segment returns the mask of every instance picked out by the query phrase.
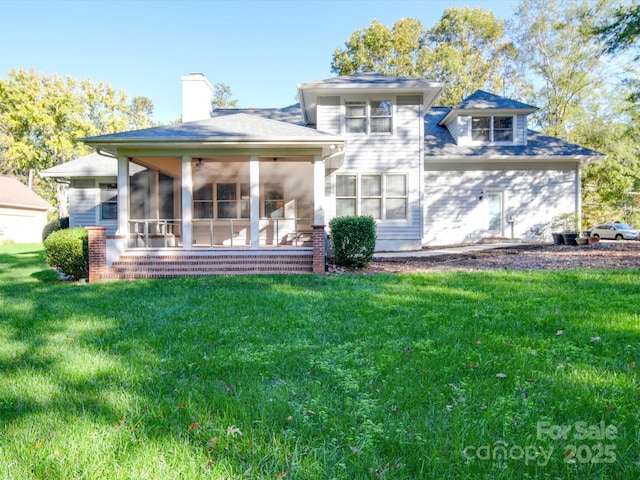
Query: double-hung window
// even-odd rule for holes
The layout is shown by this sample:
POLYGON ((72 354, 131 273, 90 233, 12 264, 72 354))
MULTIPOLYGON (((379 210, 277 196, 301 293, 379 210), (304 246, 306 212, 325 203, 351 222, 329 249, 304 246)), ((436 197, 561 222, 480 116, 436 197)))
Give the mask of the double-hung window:
POLYGON ((336 175, 336 216, 362 216, 369 215, 378 220, 408 220, 407 174, 344 174, 336 175))
POLYGON ((99 183, 100 195, 100 216, 101 220, 113 220, 117 219, 117 184, 113 183, 99 183))
POLYGON ((362 133, 366 134, 373 133, 392 133, 393 103, 389 100, 349 100, 345 102, 345 133, 362 133))
POLYGON ((512 116, 484 116, 480 117, 472 117, 471 122, 471 137, 473 142, 490 143, 508 143, 513 142, 514 135, 513 130, 514 121, 512 116))

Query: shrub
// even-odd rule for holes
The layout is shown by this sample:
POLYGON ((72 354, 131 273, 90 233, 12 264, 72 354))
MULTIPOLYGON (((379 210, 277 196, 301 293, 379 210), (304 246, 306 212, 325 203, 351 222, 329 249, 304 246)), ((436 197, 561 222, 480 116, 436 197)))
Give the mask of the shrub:
POLYGON ((83 228, 71 228, 69 229, 62 229, 52 232, 44 242, 45 254, 46 260, 51 267, 59 270, 74 279, 87 278, 88 274, 88 231, 83 228))
POLYGON ((329 224, 331 231, 331 236, 334 252, 335 260, 338 265, 353 268, 364 268, 371 262, 375 250, 376 238, 376 225, 374 219, 370 216, 363 216, 357 217, 353 216, 351 217, 338 217, 331 220, 329 224))
POLYGON ((53 220, 47 223, 43 229, 42 234, 42 241, 44 242, 51 233, 58 230, 65 229, 69 229, 69 217, 64 217, 57 219, 53 220))

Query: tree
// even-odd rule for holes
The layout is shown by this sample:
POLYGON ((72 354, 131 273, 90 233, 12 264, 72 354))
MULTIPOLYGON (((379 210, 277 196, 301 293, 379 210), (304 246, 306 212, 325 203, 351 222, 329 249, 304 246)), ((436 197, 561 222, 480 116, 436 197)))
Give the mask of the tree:
MULTIPOLYGON (((593 33, 604 43, 606 53, 614 55, 635 48, 637 51, 633 62, 628 62, 632 65, 637 63, 640 59, 640 49, 638 49, 638 45, 640 38, 640 4, 635 5, 621 6, 616 9, 612 20, 606 19, 606 23, 598 25, 593 29, 593 33)), ((640 82, 637 78, 632 76, 631 78, 626 78, 626 82, 634 88, 629 98, 631 102, 637 103, 640 98, 640 82)))
POLYGON ((214 86, 214 91, 212 103, 212 108, 229 108, 236 107, 238 102, 237 100, 232 98, 232 94, 231 90, 229 86, 223 83, 216 83, 214 86))
POLYGON ((516 51, 511 41, 506 38, 504 22, 490 11, 479 8, 446 8, 442 17, 427 33, 428 49, 422 49, 420 62, 426 75, 445 84, 445 91, 439 103, 447 105, 456 104, 479 88, 499 94, 505 94, 507 85, 510 91, 516 91, 520 86, 514 74, 514 62, 516 51))
POLYGON ((333 51, 332 71, 341 75, 346 75, 361 72, 372 72, 417 78, 425 78, 445 84, 445 91, 438 103, 447 105, 456 104, 479 88, 497 92, 504 92, 505 78, 513 78, 511 67, 515 51, 511 42, 505 39, 505 25, 492 12, 478 8, 447 8, 441 18, 432 28, 425 30, 421 22, 414 18, 400 19, 390 29, 374 19, 368 28, 355 31, 345 43, 345 48, 333 51))
MULTIPOLYGON (((117 90, 102 82, 95 84, 87 80, 78 81, 70 77, 64 79, 56 75, 39 74, 32 70, 19 69, 10 71, 6 79, 0 79, 0 172, 24 179, 28 177, 30 170, 42 170, 71 160, 79 156, 89 153, 90 149, 78 141, 82 137, 143 127, 151 125, 150 115, 153 109, 153 103, 144 97, 137 97, 130 103, 125 93, 117 90)), ((58 203, 55 191, 61 188, 49 180, 41 179, 36 185, 36 191, 53 204, 58 203)))
MULTIPOLYGON (((638 43, 640 36, 640 4, 635 5, 621 6, 616 9, 612 19, 607 23, 596 26, 593 31, 605 44, 608 53, 613 53, 630 48, 638 43)), ((639 54, 636 59, 640 58, 639 54)))
POLYGON ((584 106, 587 99, 599 95, 602 85, 601 81, 604 75, 601 62, 602 50, 600 44, 591 33, 591 28, 608 10, 608 0, 559 2, 555 0, 522 0, 515 13, 516 20, 511 29, 519 51, 520 69, 531 83, 537 87, 530 102, 540 105, 540 109, 536 118, 540 129, 550 135, 566 139, 568 130, 585 112, 584 106))

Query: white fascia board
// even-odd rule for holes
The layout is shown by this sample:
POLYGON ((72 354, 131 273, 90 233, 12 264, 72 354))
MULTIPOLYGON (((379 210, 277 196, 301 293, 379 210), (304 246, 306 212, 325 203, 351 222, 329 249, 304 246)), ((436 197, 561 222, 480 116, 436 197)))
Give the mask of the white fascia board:
POLYGON ((480 156, 468 156, 466 157, 458 155, 454 156, 432 156, 425 154, 425 163, 440 163, 444 162, 451 163, 475 163, 490 162, 507 163, 511 162, 522 163, 531 162, 544 163, 567 162, 575 162, 584 165, 605 158, 602 156, 588 156, 584 155, 566 156, 518 156, 502 155, 480 156))

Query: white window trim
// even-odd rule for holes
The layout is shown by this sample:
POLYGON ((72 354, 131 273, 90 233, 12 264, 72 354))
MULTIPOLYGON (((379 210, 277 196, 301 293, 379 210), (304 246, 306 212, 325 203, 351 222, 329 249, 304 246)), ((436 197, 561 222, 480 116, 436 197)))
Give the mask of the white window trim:
POLYGON ((335 177, 340 175, 356 177, 356 197, 350 196, 337 197, 337 181, 334 177, 332 184, 332 192, 335 204, 334 215, 337 215, 337 203, 340 198, 355 198, 356 204, 356 216, 362 215, 361 202, 363 198, 379 198, 377 197, 362 197, 361 180, 362 176, 377 175, 381 177, 381 207, 381 218, 375 219, 376 223, 382 222, 386 225, 406 225, 411 223, 410 193, 409 182, 409 173, 403 171, 399 172, 392 171, 388 172, 344 172, 336 173, 335 177), (405 180, 406 195, 404 197, 396 196, 389 197, 394 199, 399 198, 405 198, 406 204, 406 218, 402 219, 386 219, 387 201, 387 176, 403 176, 405 180))
POLYGON ((467 144, 474 145, 516 145, 516 132, 517 118, 515 115, 501 114, 496 115, 470 115, 467 122, 468 128, 468 134, 467 136, 468 140, 467 144), (494 134, 493 119, 496 117, 508 117, 512 118, 512 137, 511 141, 494 141, 494 134), (473 118, 490 118, 489 132, 490 136, 490 141, 473 140, 473 118))
POLYGON ((117 179, 114 178, 113 180, 103 179, 96 179, 97 200, 96 219, 97 225, 104 225, 117 224, 118 219, 117 208, 118 203, 117 192, 117 179), (102 185, 116 185, 116 198, 115 202, 110 202, 115 204, 116 212, 115 218, 111 219, 107 219, 103 218, 102 213, 102 206, 104 202, 102 200, 102 191, 103 193, 102 185))
MULTIPOLYGON (((357 97, 352 97, 342 98, 341 105, 341 134, 359 136, 395 136, 396 98, 393 96, 369 96, 365 97, 359 96, 357 97), (389 101, 391 104, 391 116, 377 116, 373 118, 390 118, 390 132, 371 132, 371 101, 389 101), (366 109, 365 121, 366 125, 366 132, 348 132, 346 123, 347 115, 347 102, 364 102, 366 109)), ((359 118, 357 117, 348 117, 351 118, 359 118)))

